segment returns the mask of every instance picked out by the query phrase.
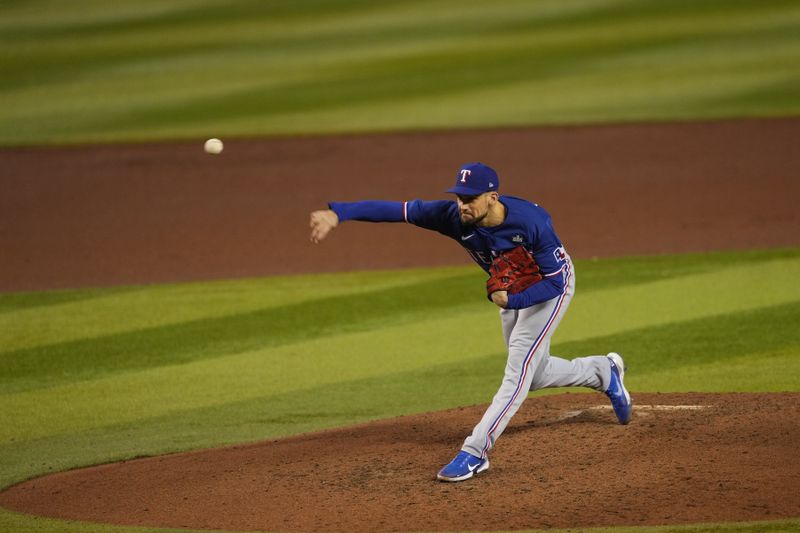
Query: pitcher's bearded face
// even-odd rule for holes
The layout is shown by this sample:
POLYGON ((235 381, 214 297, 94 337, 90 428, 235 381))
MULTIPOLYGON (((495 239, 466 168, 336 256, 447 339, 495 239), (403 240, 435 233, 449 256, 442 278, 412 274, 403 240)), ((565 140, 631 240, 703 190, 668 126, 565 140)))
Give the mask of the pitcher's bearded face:
POLYGON ((485 218, 489 212, 490 204, 495 193, 490 192, 474 196, 457 194, 457 201, 461 223, 465 225, 479 225, 485 218))

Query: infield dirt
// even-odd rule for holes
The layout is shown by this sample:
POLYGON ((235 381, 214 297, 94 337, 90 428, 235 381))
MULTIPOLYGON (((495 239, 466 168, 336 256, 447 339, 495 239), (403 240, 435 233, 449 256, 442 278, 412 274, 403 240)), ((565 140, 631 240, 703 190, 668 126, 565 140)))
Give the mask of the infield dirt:
MULTIPOLYGON (((0 291, 195 280, 309 272, 468 263, 459 246, 437 235, 404 225, 347 224, 316 248, 308 242, 308 213, 331 200, 441 198, 461 163, 482 159, 500 171, 502 192, 531 199, 548 208, 569 251, 576 258, 800 245, 800 150, 800 118, 676 124, 520 129, 260 140, 227 140, 224 154, 207 156, 201 143, 0 150, 0 291)), ((435 482, 435 473, 452 455, 482 413, 484 405, 407 417, 273 441, 105 465, 37 478, 0 493, 0 506, 44 516, 121 524, 242 530, 343 531, 475 530, 663 524, 774 519, 800 516, 800 499, 797 495, 800 394, 636 394, 637 409, 630 426, 617 426, 601 394, 568 394, 527 400, 492 453, 492 469, 472 481, 454 485, 435 482)))
POLYGON ((0 291, 197 280, 325 271, 472 264, 460 246, 433 233, 402 224, 346 224, 320 246, 309 243, 308 214, 332 201, 438 199, 452 185, 461 163, 480 160, 495 167, 501 176, 501 192, 537 201, 552 213, 557 232, 573 258, 796 246, 800 244, 800 149, 800 118, 694 123, 515 129, 385 135, 225 141, 226 150, 216 157, 203 152, 203 138, 191 143, 39 149, 0 149, 0 291))
POLYGON ((436 482, 435 472, 453 457, 460 442, 483 413, 482 406, 404 417, 273 441, 137 460, 51 475, 24 483, 0 494, 0 505, 43 516, 122 524, 248 531, 359 532, 501 530, 762 520, 800 516, 800 499, 796 490, 800 472, 800 457, 795 451, 800 438, 800 394, 633 394, 637 406, 631 424, 620 427, 603 394, 564 394, 526 400, 491 455, 491 469, 472 480, 458 484, 436 482))

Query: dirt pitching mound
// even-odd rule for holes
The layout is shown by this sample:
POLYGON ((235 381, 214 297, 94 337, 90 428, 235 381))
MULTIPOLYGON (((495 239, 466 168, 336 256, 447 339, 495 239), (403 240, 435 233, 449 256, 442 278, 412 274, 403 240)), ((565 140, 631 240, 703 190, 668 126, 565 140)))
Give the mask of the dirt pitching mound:
POLYGON ((800 516, 800 497, 797 492, 800 464, 796 448, 800 438, 800 394, 638 394, 632 424, 619 426, 603 394, 570 394, 528 399, 491 454, 491 469, 474 479, 458 484, 435 482, 435 472, 450 459, 486 406, 478 406, 399 418, 278 440, 123 462, 50 475, 12 487, 0 495, 0 505, 22 512, 67 519, 130 525, 232 530, 286 530, 310 532, 447 531, 669 524, 790 518, 800 516))

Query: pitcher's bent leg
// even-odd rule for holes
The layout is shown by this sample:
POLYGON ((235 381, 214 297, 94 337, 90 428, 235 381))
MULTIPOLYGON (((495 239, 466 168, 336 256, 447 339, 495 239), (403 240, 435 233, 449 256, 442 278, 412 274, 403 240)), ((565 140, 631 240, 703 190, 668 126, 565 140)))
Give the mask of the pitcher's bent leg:
POLYGON ((508 359, 503 380, 489 407, 471 434, 465 441, 462 450, 483 459, 496 441, 526 398, 538 366, 548 357, 550 339, 567 308, 572 294, 570 290, 560 296, 529 308, 516 311, 517 319, 509 338, 508 359))
POLYGON ((611 378, 611 370, 608 358, 604 356, 589 356, 568 360, 553 356, 547 356, 542 364, 538 366, 531 384, 530 391, 556 387, 587 387, 602 392, 607 389, 611 378))

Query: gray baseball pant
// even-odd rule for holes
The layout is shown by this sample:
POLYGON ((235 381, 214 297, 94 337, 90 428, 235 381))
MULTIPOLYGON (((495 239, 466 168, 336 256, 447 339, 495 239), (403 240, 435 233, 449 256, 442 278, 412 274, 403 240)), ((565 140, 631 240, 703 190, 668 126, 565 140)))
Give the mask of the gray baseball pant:
POLYGON ((566 291, 560 296, 525 309, 515 310, 504 309, 500 311, 503 332, 508 349, 508 357, 502 384, 482 418, 465 441, 462 450, 478 457, 485 457, 504 430, 527 396, 528 392, 551 387, 585 387, 604 392, 610 384, 611 374, 609 359, 604 355, 581 357, 570 361, 549 355, 551 338, 567 309, 575 291, 575 279, 571 263, 567 258, 567 265, 562 274, 565 278, 566 291))

